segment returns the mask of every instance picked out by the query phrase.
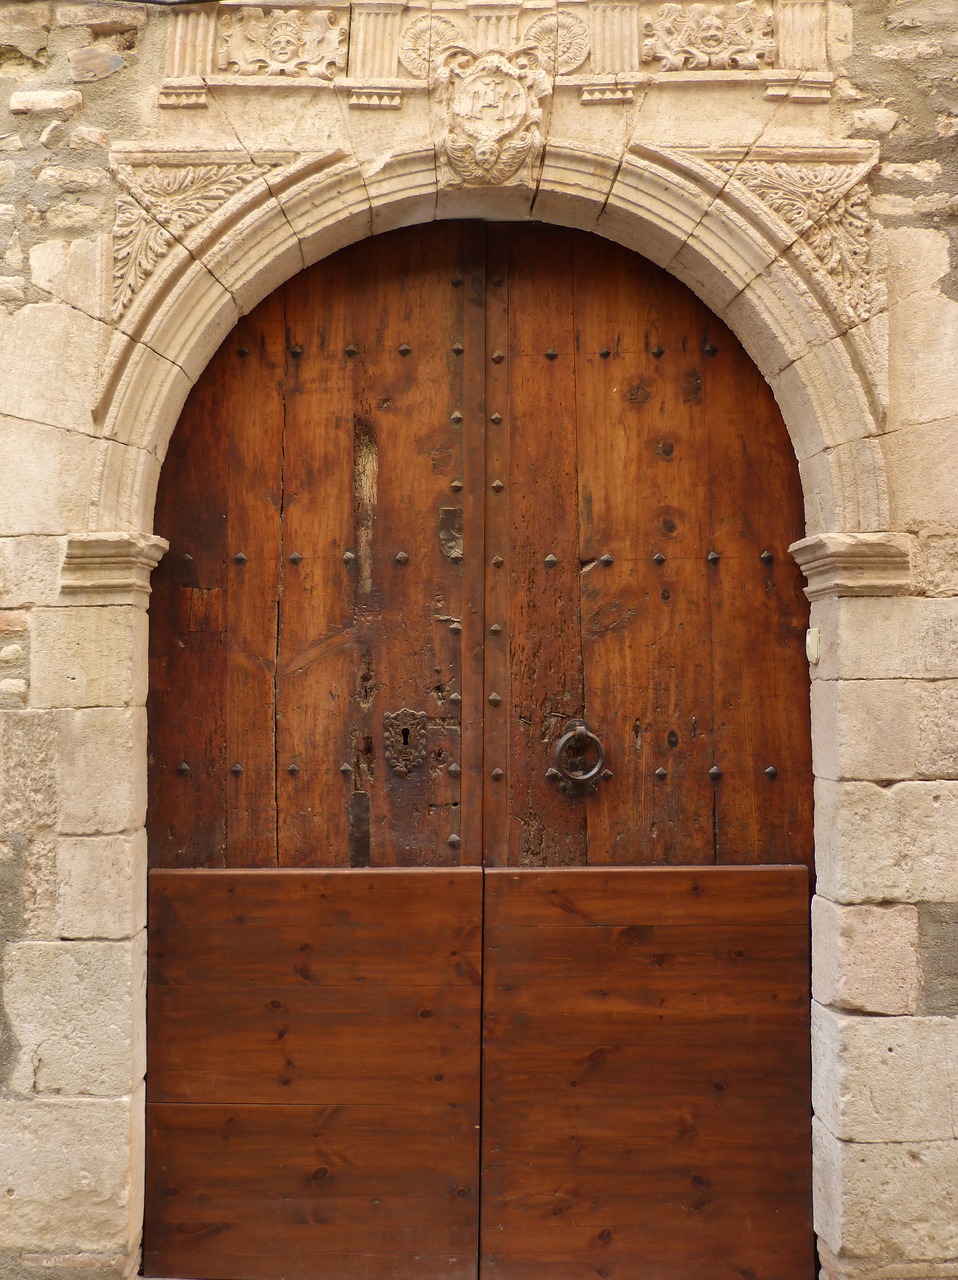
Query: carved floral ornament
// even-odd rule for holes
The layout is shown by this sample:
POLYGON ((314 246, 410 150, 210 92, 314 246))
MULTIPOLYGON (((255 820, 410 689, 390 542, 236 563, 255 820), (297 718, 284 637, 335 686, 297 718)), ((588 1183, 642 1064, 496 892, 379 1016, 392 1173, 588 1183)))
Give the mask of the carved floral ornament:
MULTIPOLYGON (((519 46, 506 53, 470 50, 452 23, 431 46, 421 27, 407 35, 405 58, 422 73, 433 66, 442 90, 437 101, 443 117, 437 151, 448 181, 460 186, 499 183, 523 177, 542 151, 540 98, 549 94, 550 80, 543 66, 563 66, 583 53, 574 28, 556 29, 543 51, 527 30, 519 46)), ((792 252, 802 259, 834 311, 853 323, 865 321, 884 308, 882 276, 874 268, 875 225, 869 213, 867 177, 874 158, 811 163, 795 158, 709 158, 708 163, 725 178, 729 196, 739 184, 785 224, 794 238, 792 252)), ((114 227, 113 314, 119 320, 172 247, 258 178, 285 161, 278 155, 257 164, 211 157, 210 163, 175 164, 161 154, 153 164, 145 156, 116 170, 120 183, 114 227)), ((703 165, 701 152, 661 153, 703 165)))
POLYGON ((246 163, 210 164, 182 166, 119 166, 117 173, 122 189, 118 196, 113 231, 114 264, 113 269, 113 319, 119 320, 160 261, 183 235, 197 226, 217 208, 265 171, 265 166, 246 163))
POLYGON ((654 64, 660 71, 703 70, 759 70, 761 65, 773 66, 775 57, 774 20, 771 8, 758 9, 750 0, 732 5, 694 4, 689 6, 673 3, 663 5, 654 19, 645 19, 642 64, 654 64))
POLYGON ((870 193, 865 180, 871 164, 820 164, 750 161, 739 163, 729 161, 715 164, 755 195, 798 234, 797 250, 804 252, 814 272, 824 277, 840 312, 851 321, 865 321, 884 307, 886 297, 880 280, 871 265, 876 229, 868 207, 870 193))

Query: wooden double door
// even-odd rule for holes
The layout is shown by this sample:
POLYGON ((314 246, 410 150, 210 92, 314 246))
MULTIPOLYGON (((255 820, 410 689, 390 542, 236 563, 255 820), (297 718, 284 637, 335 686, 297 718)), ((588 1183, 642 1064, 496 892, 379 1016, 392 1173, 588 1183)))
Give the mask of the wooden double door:
POLYGON ((811 1279, 807 912, 812 836, 804 595, 786 547, 803 529, 797 466, 770 391, 732 335, 686 289, 639 257, 592 236, 542 227, 446 223, 394 233, 352 246, 292 280, 237 326, 191 394, 162 474, 155 526, 172 544, 153 581, 150 706, 150 943, 146 1274, 210 1280, 586 1280, 811 1279))

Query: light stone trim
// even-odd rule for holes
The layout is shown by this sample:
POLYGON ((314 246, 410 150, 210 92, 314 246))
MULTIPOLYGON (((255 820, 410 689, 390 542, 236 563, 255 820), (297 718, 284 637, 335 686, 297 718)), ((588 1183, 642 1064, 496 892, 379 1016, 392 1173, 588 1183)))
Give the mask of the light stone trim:
POLYGON ((802 539, 791 545, 789 549, 807 579, 805 594, 811 601, 838 596, 897 596, 909 594, 912 588, 911 539, 906 534, 843 534, 833 533, 802 539))
MULTIPOLYGON (((593 229, 643 253, 687 283, 735 330, 774 388, 803 468, 809 530, 888 528, 888 497, 880 450, 869 446, 882 426, 882 391, 873 372, 883 359, 871 333, 861 324, 852 326, 824 276, 793 250, 802 233, 721 168, 729 155, 635 145, 597 170, 597 151, 558 142, 545 144, 538 180, 483 185, 458 192, 446 183, 433 146, 394 152, 367 170, 343 149, 291 161, 277 153, 251 157, 261 170, 194 224, 192 217, 144 279, 121 318, 125 338, 117 334, 103 375, 95 416, 103 442, 96 489, 91 495, 91 529, 148 528, 159 464, 187 390, 239 315, 298 269, 368 233, 438 216, 544 217, 593 229)), ((149 152, 117 153, 132 171, 182 171, 202 167, 203 153, 149 152)), ((834 157, 844 172, 856 158, 860 170, 873 162, 873 147, 844 143, 834 157)), ((228 168, 228 152, 211 154, 213 164, 228 168)), ((249 163, 249 154, 233 152, 233 164, 249 163)), ((805 163, 807 148, 795 151, 795 163, 805 163)), ((763 156, 790 154, 778 147, 763 156)))
POLYGON ((150 575, 170 545, 165 539, 152 535, 120 533, 93 533, 77 535, 69 539, 61 571, 61 593, 76 604, 129 604, 145 606, 150 592, 150 575))
MULTIPOLYGON (((583 103, 631 101, 636 85, 666 78, 677 84, 694 85, 702 75, 763 85, 767 97, 827 102, 834 84, 827 59, 827 0, 743 0, 727 3, 663 3, 659 0, 588 4, 569 0, 564 5, 542 4, 539 13, 587 23, 592 52, 586 85, 559 69, 554 87, 580 88, 583 103), (622 84, 622 76, 635 78, 631 85, 622 84)), ((349 106, 401 108, 401 85, 390 85, 391 78, 405 74, 400 66, 403 31, 418 10, 398 0, 357 0, 351 5, 253 4, 251 0, 223 0, 218 4, 178 5, 172 16, 166 73, 157 98, 159 107, 207 107, 211 93, 252 83, 261 88, 328 89, 347 72, 351 80, 349 106)), ((442 21, 465 22, 480 52, 505 54, 518 43, 520 4, 480 3, 425 5, 426 13, 442 21)))

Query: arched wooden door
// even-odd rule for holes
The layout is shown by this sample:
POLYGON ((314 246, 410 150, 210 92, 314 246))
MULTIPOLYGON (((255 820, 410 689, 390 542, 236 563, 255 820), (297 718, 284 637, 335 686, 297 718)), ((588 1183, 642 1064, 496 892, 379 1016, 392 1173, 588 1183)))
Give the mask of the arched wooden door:
POLYGON ((811 1280, 807 912, 811 797, 804 595, 786 546, 803 531, 797 466, 770 391, 734 338, 686 289, 639 257, 593 236, 551 228, 460 223, 405 230, 355 245, 292 280, 238 325, 192 392, 163 470, 155 526, 172 544, 153 581, 150 704, 150 948, 146 1274, 212 1280, 703 1280, 811 1280))

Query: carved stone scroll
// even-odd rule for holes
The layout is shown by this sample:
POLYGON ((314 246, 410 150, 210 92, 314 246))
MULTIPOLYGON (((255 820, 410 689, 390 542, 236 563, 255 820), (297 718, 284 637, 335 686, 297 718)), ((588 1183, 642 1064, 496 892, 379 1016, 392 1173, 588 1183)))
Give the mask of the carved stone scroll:
POLYGON ((329 80, 346 68, 347 25, 334 10, 315 10, 244 8, 226 12, 220 23, 216 65, 218 71, 243 75, 292 76, 308 76, 329 80))
POLYGON ((689 5, 673 3, 663 5, 656 18, 646 20, 644 27, 645 39, 642 51, 642 62, 663 71, 702 70, 755 70, 774 64, 775 44, 773 37, 774 21, 771 9, 758 7, 752 0, 742 3, 718 5, 701 3, 689 5))

